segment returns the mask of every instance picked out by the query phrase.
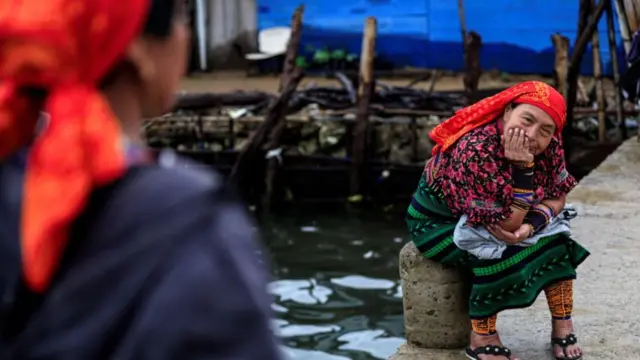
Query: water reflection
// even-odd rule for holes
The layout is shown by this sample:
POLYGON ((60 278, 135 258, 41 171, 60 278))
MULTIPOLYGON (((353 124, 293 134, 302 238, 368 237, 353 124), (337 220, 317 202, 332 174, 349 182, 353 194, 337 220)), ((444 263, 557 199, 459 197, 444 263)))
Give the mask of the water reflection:
POLYGON ((335 216, 296 217, 278 218, 261 226, 270 250, 276 280, 271 283, 269 289, 275 299, 272 309, 277 316, 273 324, 274 330, 283 338, 283 351, 289 359, 320 360, 368 360, 388 358, 403 341, 402 305, 401 292, 398 278, 397 255, 405 239, 406 228, 399 219, 335 216))

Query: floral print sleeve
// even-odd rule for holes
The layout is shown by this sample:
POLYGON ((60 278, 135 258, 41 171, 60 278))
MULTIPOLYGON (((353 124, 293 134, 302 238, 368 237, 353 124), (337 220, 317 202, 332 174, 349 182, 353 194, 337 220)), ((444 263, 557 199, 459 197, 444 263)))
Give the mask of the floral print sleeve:
POLYGON ((469 226, 496 224, 512 215, 510 208, 512 189, 512 184, 509 167, 502 159, 502 154, 497 127, 490 125, 473 130, 460 139, 455 146, 441 156, 435 178, 443 194, 448 207, 457 215, 467 214, 469 226))
POLYGON ((544 160, 539 162, 537 165, 542 169, 541 173, 545 174, 544 179, 544 188, 545 198, 550 199, 560 198, 570 192, 577 184, 576 180, 567 170, 565 156, 561 141, 554 139, 545 152, 544 160))

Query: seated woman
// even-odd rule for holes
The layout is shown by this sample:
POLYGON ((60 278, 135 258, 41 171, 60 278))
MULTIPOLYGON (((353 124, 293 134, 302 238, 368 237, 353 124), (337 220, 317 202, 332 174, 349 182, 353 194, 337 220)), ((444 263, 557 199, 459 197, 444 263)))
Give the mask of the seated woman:
POLYGON ((437 142, 408 210, 407 221, 414 243, 426 258, 446 264, 462 267, 470 271, 471 290, 469 304, 472 332, 466 354, 471 359, 517 359, 501 342, 496 329, 497 314, 503 310, 527 307, 533 303, 541 291, 545 291, 552 318, 552 350, 556 359, 581 359, 582 353, 572 328, 572 282, 576 277, 576 268, 589 255, 588 251, 564 234, 542 236, 534 245, 520 244, 544 230, 549 221, 563 210, 567 193, 576 185, 576 181, 566 170, 561 140, 561 132, 565 122, 566 107, 564 99, 555 89, 541 82, 533 81, 519 84, 457 112, 454 116, 436 127, 429 136, 437 142), (481 259, 457 247, 452 238, 458 219, 466 215, 469 226, 483 227, 508 245, 497 259, 481 259))

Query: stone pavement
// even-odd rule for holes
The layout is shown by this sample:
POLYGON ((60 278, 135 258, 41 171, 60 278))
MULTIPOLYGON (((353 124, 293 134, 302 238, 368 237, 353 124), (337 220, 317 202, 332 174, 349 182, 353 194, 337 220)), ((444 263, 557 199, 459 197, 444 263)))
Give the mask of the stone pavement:
MULTIPOLYGON (((592 255, 580 266, 574 292, 574 323, 579 340, 585 351, 585 359, 613 359, 640 360, 640 144, 636 137, 625 142, 595 170, 581 181, 577 188, 569 195, 568 202, 577 208, 579 216, 571 222, 577 240, 590 250, 592 255)), ((549 342, 550 332, 550 319, 544 296, 542 294, 533 306, 527 309, 502 312, 498 319, 498 326, 503 342, 508 346, 523 360, 551 359, 549 342)), ((438 352, 417 349, 404 345, 391 359, 398 360, 465 359, 460 351, 448 352, 438 352)))

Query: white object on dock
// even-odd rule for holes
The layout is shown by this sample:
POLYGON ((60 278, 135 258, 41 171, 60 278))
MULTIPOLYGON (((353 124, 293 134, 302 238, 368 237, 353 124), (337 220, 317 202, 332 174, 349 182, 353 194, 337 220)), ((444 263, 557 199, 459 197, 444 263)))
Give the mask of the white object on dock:
POLYGON ((266 29, 260 31, 258 35, 258 53, 250 53, 245 55, 245 58, 250 61, 259 61, 268 59, 285 54, 288 43, 291 36, 291 27, 274 27, 266 29))

